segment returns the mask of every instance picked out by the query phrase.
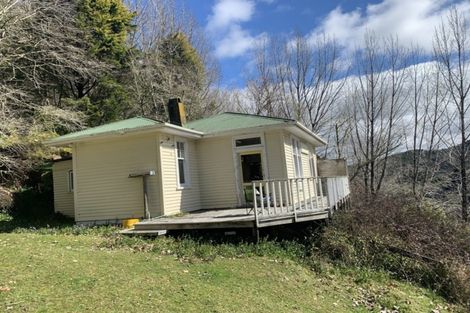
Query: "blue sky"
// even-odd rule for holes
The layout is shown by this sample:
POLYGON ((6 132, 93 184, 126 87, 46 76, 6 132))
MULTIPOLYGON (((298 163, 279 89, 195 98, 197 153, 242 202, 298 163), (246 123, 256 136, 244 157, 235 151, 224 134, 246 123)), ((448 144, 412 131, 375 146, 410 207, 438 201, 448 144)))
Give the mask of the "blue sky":
POLYGON ((366 30, 372 30, 380 35, 396 35, 403 44, 419 44, 430 54, 432 50, 432 36, 434 29, 451 5, 456 5, 465 15, 470 16, 470 0, 382 0, 370 1, 348 0, 317 0, 313 1, 303 0, 292 1, 280 0, 180 0, 187 9, 191 11, 205 31, 221 67, 222 85, 226 87, 243 87, 252 56, 250 53, 258 41, 297 32, 311 38, 320 33, 325 33, 335 37, 346 54, 356 48, 366 30))

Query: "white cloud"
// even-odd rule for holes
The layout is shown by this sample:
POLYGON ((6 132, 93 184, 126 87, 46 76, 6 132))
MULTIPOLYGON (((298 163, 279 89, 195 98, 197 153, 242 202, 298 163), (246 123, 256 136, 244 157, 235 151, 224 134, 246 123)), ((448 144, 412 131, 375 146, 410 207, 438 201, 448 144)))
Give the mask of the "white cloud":
POLYGON ((255 11, 255 4, 254 0, 218 0, 212 8, 212 14, 209 16, 206 28, 215 41, 216 49, 215 53, 218 58, 229 58, 241 56, 245 54, 254 47, 260 38, 265 37, 264 33, 257 35, 253 35, 247 30, 242 27, 241 23, 250 21, 255 11))
POLYGON ((221 31, 225 29, 234 23, 245 22, 250 20, 254 12, 255 6, 254 1, 244 0, 218 0, 212 9, 212 14, 209 18, 207 26, 207 29, 214 32, 221 31))
MULTIPOLYGON (((445 17, 451 4, 449 0, 385 0, 376 4, 368 4, 365 10, 359 8, 353 11, 347 12, 343 11, 341 7, 337 7, 332 11, 321 21, 320 25, 310 34, 311 38, 315 38, 319 33, 326 33, 334 36, 342 46, 349 50, 356 48, 363 40, 365 32, 369 30, 380 36, 398 36, 399 40, 406 45, 415 44, 419 44, 428 52, 432 52, 432 40, 435 27, 440 23, 442 18, 445 17)), ((459 10, 470 17, 470 1, 460 1, 455 4, 459 10)))
POLYGON ((239 56, 244 54, 255 46, 258 42, 264 38, 265 32, 255 37, 250 35, 249 32, 243 29, 238 25, 233 25, 228 32, 225 37, 218 42, 215 54, 217 57, 222 58, 226 57, 226 58, 239 56))

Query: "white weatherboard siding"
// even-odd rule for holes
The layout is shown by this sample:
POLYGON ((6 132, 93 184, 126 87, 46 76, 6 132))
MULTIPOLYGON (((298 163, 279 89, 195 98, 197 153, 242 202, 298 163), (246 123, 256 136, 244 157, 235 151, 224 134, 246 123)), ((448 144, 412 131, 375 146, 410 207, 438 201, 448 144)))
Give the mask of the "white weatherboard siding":
POLYGON ((161 134, 160 141, 160 152, 162 179, 162 190, 164 214, 169 215, 181 212, 197 210, 201 209, 200 188, 198 170, 198 156, 196 152, 196 144, 194 140, 161 134), (185 178, 189 180, 189 184, 183 188, 178 188, 178 182, 176 154, 176 141, 181 141, 185 142, 185 149, 187 149, 187 164, 189 167, 189 176, 185 178))
POLYGON ((199 178, 202 208, 206 209, 213 208, 219 208, 236 207, 238 203, 237 191, 232 146, 232 137, 222 137, 218 138, 210 138, 199 140, 196 147, 196 150, 199 157, 199 178))
POLYGON ((314 152, 313 147, 309 144, 302 142, 302 159, 303 173, 304 177, 311 177, 312 175, 312 171, 310 163, 310 157, 313 152, 314 152))
POLYGON ((54 200, 54 211, 70 217, 74 217, 74 197, 73 193, 70 189, 69 182, 69 173, 72 169, 72 160, 63 161, 55 162, 52 167, 53 178, 54 200))
MULTIPOLYGON (((287 132, 283 132, 284 153, 285 157, 285 165, 287 170, 287 174, 288 178, 295 178, 295 170, 293 157, 292 138, 293 138, 291 134, 287 132)), ((304 141, 300 140, 302 148, 301 149, 302 173, 304 177, 311 177, 310 166, 310 154, 315 152, 314 146, 304 141)), ((315 189, 313 182, 310 182, 310 191, 313 195, 316 189, 315 189)), ((297 189, 294 183, 293 190, 295 194, 297 189)), ((301 185, 299 185, 299 192, 303 192, 301 185)), ((306 193, 308 193, 308 189, 306 187, 306 193)), ((315 160, 316 163, 316 157, 315 160)))
MULTIPOLYGON (((289 132, 284 132, 283 135, 285 162, 285 164, 287 169, 287 173, 289 178, 295 178, 295 172, 293 156, 292 141, 292 136, 289 132)), ((310 158, 310 154, 315 152, 314 146, 304 141, 300 140, 301 146, 302 172, 304 177, 311 177, 310 167, 310 163, 309 158, 310 158)))
POLYGON ((267 179, 282 179, 287 177, 287 171, 285 163, 285 157, 283 141, 283 135, 281 131, 273 131, 265 133, 265 142, 267 158, 269 177, 264 177, 267 179))
POLYGON ((292 143, 292 139, 291 135, 287 132, 283 132, 282 136, 283 140, 284 147, 285 163, 287 171, 287 174, 288 178, 293 178, 295 177, 295 173, 293 155, 292 143))
POLYGON ((159 179, 160 174, 157 170, 158 154, 158 134, 153 134, 125 136, 118 138, 92 141, 76 144, 74 151, 75 168, 76 212, 75 217, 77 221, 112 220, 144 216, 143 193, 142 178, 128 178, 129 173, 142 172, 153 170, 157 171, 155 176, 148 176, 149 209, 151 216, 160 215, 160 195, 159 179))

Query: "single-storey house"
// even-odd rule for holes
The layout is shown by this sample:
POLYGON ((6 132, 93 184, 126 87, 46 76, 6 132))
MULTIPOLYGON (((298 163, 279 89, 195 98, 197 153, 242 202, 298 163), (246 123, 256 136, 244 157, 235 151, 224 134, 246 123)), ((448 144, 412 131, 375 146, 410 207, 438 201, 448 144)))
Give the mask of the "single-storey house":
MULTIPOLYGON (((311 178, 305 185, 314 184, 314 178, 320 177, 316 148, 327 144, 323 139, 295 120, 229 112, 186 123, 181 102, 172 101, 170 123, 141 117, 132 118, 72 133, 49 140, 47 144, 51 146, 72 148, 71 159, 63 159, 53 163, 54 202, 55 211, 74 218, 77 223, 112 223, 131 218, 152 218, 205 209, 237 208, 253 206, 253 182, 268 182, 261 190, 255 187, 258 198, 257 206, 270 205, 259 197, 259 192, 269 195, 278 192, 273 198, 281 206, 293 198, 293 190, 303 192, 304 200, 307 187, 294 187, 292 179, 311 178)), ((319 195, 323 190, 326 194, 328 188, 317 185, 307 189, 309 193, 319 195)), ((343 196, 346 195, 347 182, 342 182, 343 196)))

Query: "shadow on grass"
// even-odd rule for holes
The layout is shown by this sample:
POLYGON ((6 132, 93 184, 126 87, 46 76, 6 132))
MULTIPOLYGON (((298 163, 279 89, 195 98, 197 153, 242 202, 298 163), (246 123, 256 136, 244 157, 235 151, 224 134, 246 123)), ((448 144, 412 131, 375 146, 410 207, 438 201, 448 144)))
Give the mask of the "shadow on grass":
MULTIPOLYGON (((228 243, 235 244, 245 242, 256 242, 256 234, 254 230, 250 228, 237 228, 235 229, 212 229, 190 230, 178 230, 168 231, 167 236, 169 236, 177 239, 182 238, 190 238, 203 243, 222 244, 228 243)), ((265 241, 282 242, 286 241, 299 243, 303 245, 308 245, 312 244, 312 238, 317 237, 325 223, 321 222, 304 222, 294 224, 284 225, 273 227, 259 228, 259 237, 260 241, 265 241)))
POLYGON ((70 228, 74 226, 74 220, 59 214, 50 214, 45 216, 37 217, 13 216, 6 213, 0 212, 0 233, 5 233, 18 232, 23 230, 26 231, 31 231, 45 229, 53 229, 58 230, 66 228, 70 228))

